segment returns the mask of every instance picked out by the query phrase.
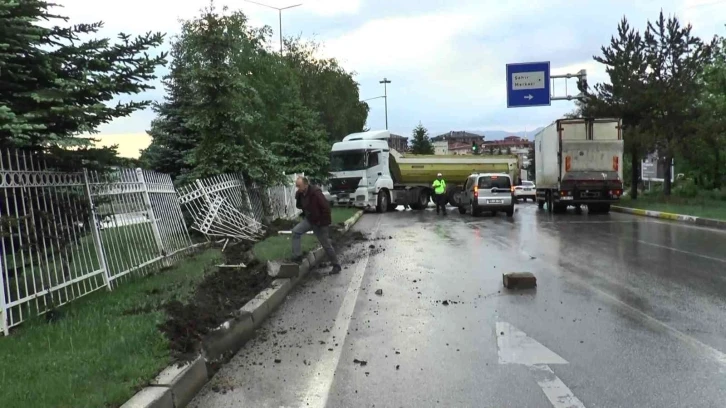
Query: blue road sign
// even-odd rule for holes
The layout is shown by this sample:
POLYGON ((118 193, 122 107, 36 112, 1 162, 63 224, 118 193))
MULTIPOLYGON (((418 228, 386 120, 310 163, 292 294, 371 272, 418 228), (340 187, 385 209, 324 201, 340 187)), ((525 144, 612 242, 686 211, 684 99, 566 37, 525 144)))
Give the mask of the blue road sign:
POLYGON ((550 62, 532 62, 530 63, 515 63, 506 65, 507 103, 507 108, 520 107, 551 106, 550 67, 550 62))

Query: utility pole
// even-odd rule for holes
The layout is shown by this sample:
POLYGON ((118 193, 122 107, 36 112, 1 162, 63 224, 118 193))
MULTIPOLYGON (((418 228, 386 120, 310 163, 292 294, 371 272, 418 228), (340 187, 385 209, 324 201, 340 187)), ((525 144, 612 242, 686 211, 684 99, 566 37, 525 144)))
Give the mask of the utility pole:
POLYGON ((387 108, 387 84, 391 84, 391 81, 384 77, 384 79, 378 82, 384 84, 384 92, 385 112, 385 127, 387 131, 388 129, 387 108))
POLYGON ((282 23, 282 11, 288 9, 300 6, 302 5, 302 3, 280 8, 272 6, 250 0, 244 0, 247 2, 270 8, 278 11, 279 19, 279 27, 280 49, 281 56, 283 52, 283 44, 282 23))

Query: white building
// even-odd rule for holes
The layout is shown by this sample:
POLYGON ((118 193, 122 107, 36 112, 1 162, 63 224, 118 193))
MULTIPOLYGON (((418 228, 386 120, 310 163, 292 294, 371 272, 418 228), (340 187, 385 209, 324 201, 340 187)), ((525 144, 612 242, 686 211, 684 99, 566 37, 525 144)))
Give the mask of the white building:
POLYGON ((434 154, 437 155, 445 155, 449 154, 448 143, 448 141, 444 140, 440 141, 437 141, 432 143, 434 150, 434 154))

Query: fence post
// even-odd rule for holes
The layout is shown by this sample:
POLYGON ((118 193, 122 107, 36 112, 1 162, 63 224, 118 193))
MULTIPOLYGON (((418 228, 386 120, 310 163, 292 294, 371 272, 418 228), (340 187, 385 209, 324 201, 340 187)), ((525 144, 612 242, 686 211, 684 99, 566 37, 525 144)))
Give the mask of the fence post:
POLYGON ((6 297, 5 272, 2 261, 2 255, 0 255, 0 329, 5 336, 9 335, 8 311, 6 306, 7 302, 6 297))
POLYGON ((87 198, 89 201, 91 230, 99 264, 103 271, 104 282, 108 290, 112 291, 112 280, 110 276, 108 265, 106 260, 99 227, 101 226, 97 222, 98 219, 96 210, 92 195, 88 170, 84 167, 83 172, 84 182, 86 189, 87 198))
POLYGON ((151 202, 147 184, 144 177, 142 168, 136 168, 137 181, 142 185, 144 201, 147 209, 147 213, 151 222, 152 229, 155 241, 160 255, 165 258, 164 265, 168 267, 168 260, 166 260, 166 250, 165 250, 159 229, 157 220, 155 216, 151 202))

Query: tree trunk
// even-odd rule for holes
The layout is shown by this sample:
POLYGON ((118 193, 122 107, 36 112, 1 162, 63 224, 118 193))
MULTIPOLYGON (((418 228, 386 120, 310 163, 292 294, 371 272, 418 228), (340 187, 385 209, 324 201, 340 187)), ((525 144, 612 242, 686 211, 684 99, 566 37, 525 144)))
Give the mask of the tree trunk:
POLYGON ((671 173, 671 169, 672 155, 668 154, 665 157, 665 164, 663 192, 665 196, 671 196, 671 185, 672 187, 671 179, 672 175, 671 173))
POLYGON ((638 195, 638 188, 640 176, 640 163, 639 152, 637 148, 633 146, 631 154, 631 199, 637 199, 638 195))
POLYGON ((721 154, 717 145, 715 150, 714 148, 715 158, 714 177, 713 184, 714 189, 720 189, 722 185, 721 162, 721 154))

